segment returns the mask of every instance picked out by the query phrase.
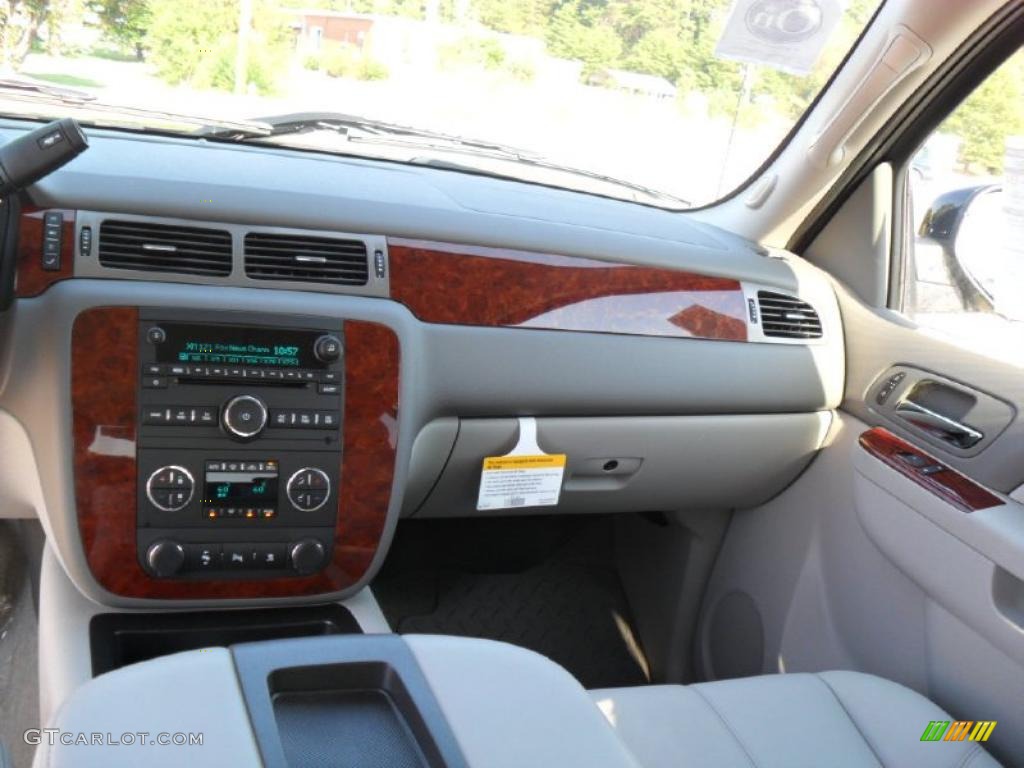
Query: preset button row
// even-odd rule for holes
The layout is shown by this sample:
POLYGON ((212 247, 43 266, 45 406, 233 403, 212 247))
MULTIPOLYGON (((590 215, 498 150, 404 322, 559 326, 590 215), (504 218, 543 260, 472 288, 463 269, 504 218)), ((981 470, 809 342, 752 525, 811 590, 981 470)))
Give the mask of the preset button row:
POLYGON ((144 408, 143 415, 143 423, 149 425, 181 425, 216 426, 218 422, 218 408, 214 406, 152 406, 144 408))
POLYGON ((272 409, 270 416, 269 427, 315 429, 336 429, 340 422, 340 413, 336 411, 315 410, 307 409, 272 409))

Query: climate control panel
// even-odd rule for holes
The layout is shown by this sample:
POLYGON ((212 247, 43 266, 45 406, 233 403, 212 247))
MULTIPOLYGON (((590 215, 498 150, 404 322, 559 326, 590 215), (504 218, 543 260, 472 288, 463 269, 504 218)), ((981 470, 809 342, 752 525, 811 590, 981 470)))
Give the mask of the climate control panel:
POLYGON ((155 578, 196 579, 248 579, 309 575, 326 566, 336 538, 343 426, 344 358, 341 328, 307 327, 293 317, 280 327, 245 323, 254 316, 212 313, 207 317, 149 316, 142 310, 139 322, 139 428, 136 465, 138 474, 137 546, 139 563, 155 578))

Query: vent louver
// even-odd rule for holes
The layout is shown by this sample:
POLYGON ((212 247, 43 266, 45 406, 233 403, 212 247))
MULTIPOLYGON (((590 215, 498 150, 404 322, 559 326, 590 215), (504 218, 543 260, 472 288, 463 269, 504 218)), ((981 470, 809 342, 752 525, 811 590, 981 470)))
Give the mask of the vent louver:
POLYGON ((100 265, 111 268, 210 276, 228 276, 232 268, 232 238, 228 231, 204 228, 122 220, 104 220, 100 227, 98 255, 100 265))
POLYGON ((363 241, 298 235, 259 233, 246 234, 244 243, 246 276, 253 279, 312 282, 345 285, 365 285, 368 279, 367 247, 363 241))
POLYGON ((789 339, 814 339, 822 337, 822 325, 817 312, 807 303, 791 296, 767 291, 758 291, 758 300, 762 328, 764 336, 789 339))

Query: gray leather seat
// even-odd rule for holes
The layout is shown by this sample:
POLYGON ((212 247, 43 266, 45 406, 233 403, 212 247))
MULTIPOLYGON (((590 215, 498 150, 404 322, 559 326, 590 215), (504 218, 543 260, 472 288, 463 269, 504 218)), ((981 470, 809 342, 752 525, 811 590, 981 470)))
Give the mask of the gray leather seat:
POLYGON ((912 768, 998 768, 999 764, 976 742, 924 742, 920 740, 930 721, 954 720, 933 702, 900 685, 874 676, 853 672, 837 671, 814 674, 783 674, 683 686, 668 685, 591 691, 591 695, 643 768, 800 768, 804 766, 912 768))

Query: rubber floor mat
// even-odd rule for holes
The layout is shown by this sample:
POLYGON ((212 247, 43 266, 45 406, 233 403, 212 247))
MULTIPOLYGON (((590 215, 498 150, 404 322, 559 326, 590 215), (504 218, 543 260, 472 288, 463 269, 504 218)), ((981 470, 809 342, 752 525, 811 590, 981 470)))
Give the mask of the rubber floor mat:
POLYGON ((639 685, 649 682, 646 660, 633 635, 626 599, 617 575, 610 565, 593 562, 593 556, 580 556, 581 548, 573 543, 532 566, 513 573, 483 573, 448 567, 418 568, 388 575, 373 586, 383 611, 397 633, 446 634, 500 640, 539 652, 564 667, 587 688, 639 685))

